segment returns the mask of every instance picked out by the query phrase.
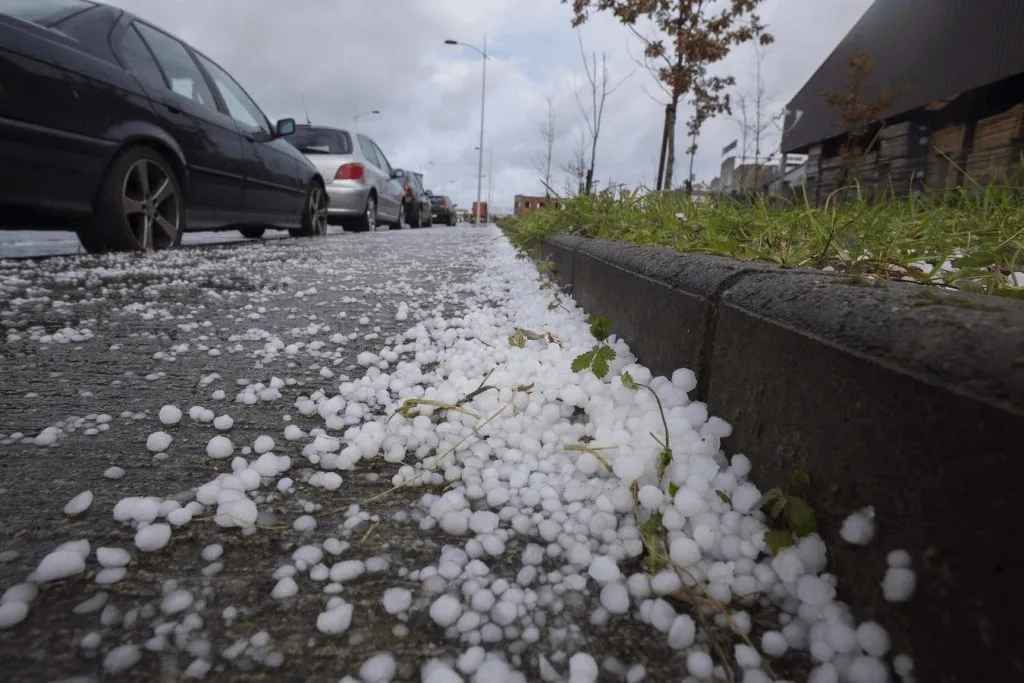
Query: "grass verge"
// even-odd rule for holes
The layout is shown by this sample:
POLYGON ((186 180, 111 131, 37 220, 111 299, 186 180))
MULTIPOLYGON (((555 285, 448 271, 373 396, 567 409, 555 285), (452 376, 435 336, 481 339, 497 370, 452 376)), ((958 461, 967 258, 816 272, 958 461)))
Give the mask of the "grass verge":
POLYGON ((498 222, 516 246, 527 248, 558 234, 670 247, 682 252, 714 254, 741 259, 766 261, 783 266, 813 268, 884 280, 905 280, 974 292, 1024 299, 1024 194, 1017 188, 965 188, 940 200, 926 195, 866 201, 854 187, 851 198, 817 207, 804 198, 789 202, 761 197, 746 202, 724 197, 695 201, 679 194, 622 189, 566 199, 562 209, 544 209, 498 222))

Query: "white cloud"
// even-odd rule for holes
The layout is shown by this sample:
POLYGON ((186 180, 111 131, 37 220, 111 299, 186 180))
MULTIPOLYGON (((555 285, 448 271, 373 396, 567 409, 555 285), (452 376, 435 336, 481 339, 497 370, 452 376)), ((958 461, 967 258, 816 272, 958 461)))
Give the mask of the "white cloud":
MULTIPOLYGON (((300 97, 304 95, 312 121, 348 126, 357 110, 381 109, 381 115, 360 118, 360 129, 374 136, 395 166, 424 170, 429 186, 445 187, 459 205, 468 207, 475 198, 480 106, 481 57, 470 49, 442 44, 447 37, 481 47, 486 33, 491 60, 488 65, 485 147, 493 150, 493 205, 510 207, 514 193, 540 193, 533 159, 544 150, 538 127, 545 117, 547 95, 556 103, 558 132, 557 161, 568 161, 573 132, 585 126, 572 92, 574 80, 582 84, 583 70, 569 7, 557 0, 304 0, 290 5, 264 0, 109 0, 179 36, 229 70, 272 117, 304 118, 300 97)), ((613 80, 635 72, 607 101, 595 173, 600 182, 654 183, 664 108, 649 97, 662 95, 649 74, 633 61, 642 51, 632 34, 608 15, 594 15, 581 29, 587 52, 607 52, 613 80)), ((766 89, 777 94, 775 112, 793 97, 873 0, 765 0, 759 12, 776 38, 762 69, 766 89)), ((707 123, 700 139, 694 170, 698 180, 709 180, 718 173, 722 147, 739 136, 739 125, 725 117, 707 123)), ((743 85, 752 85, 751 49, 747 47, 736 50, 720 67, 743 85)), ((689 161, 680 152, 675 177, 684 178, 689 161)), ((677 129, 677 151, 688 146, 682 121, 677 129)))

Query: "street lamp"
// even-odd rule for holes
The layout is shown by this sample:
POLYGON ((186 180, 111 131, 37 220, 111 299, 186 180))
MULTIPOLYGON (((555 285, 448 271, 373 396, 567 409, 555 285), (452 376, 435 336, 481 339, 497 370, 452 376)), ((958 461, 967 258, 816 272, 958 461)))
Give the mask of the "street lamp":
POLYGON ((373 110, 364 112, 355 115, 354 120, 356 130, 358 130, 358 122, 359 118, 369 115, 379 115, 381 111, 377 110, 373 110))
POLYGON ((480 226, 482 190, 484 122, 486 87, 486 64, 488 59, 487 50, 486 34, 484 36, 483 49, 451 39, 444 40, 445 45, 461 46, 474 50, 482 56, 483 67, 482 78, 481 102, 480 135, 478 162, 478 182, 476 212, 476 224, 480 226))
MULTIPOLYGON (((490 209, 492 198, 492 190, 493 168, 493 147, 488 147, 489 167, 488 174, 485 175, 488 179, 487 200, 490 209)), ((476 149, 481 149, 477 147, 476 149)))

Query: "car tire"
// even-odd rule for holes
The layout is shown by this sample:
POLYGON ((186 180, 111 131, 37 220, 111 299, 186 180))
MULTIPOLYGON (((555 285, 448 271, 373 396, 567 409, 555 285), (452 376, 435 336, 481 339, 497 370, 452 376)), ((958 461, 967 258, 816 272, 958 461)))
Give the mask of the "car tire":
POLYGON ((428 215, 425 221, 425 226, 428 227, 432 227, 433 223, 433 219, 431 214, 428 214, 428 215))
POLYGON ((409 220, 409 224, 411 228, 422 228, 422 220, 421 211, 420 207, 416 207, 416 210, 411 213, 409 220))
POLYGON ((389 228, 392 227, 399 230, 403 229, 406 221, 406 214, 405 209, 404 202, 399 202, 399 213, 397 218, 394 223, 389 224, 389 228))
POLYGON ((293 237, 321 237, 327 235, 327 202, 325 189, 319 181, 313 180, 307 190, 301 220, 301 227, 297 229, 289 229, 289 234, 293 237))
POLYGON ((366 205, 364 209, 363 215, 355 219, 352 224, 352 229, 357 232, 371 232, 376 229, 377 217, 377 201, 375 195, 369 194, 366 205))
POLYGON ((253 239, 253 240, 262 238, 266 231, 266 227, 251 226, 253 227, 243 227, 239 229, 240 234, 247 239, 253 239))
POLYGON ((94 203, 93 219, 78 226, 77 232, 83 247, 90 253, 100 253, 110 251, 152 251, 179 246, 186 227, 186 211, 185 198, 175 171, 164 155, 150 147, 141 145, 128 148, 118 155, 110 165, 97 193, 94 203))

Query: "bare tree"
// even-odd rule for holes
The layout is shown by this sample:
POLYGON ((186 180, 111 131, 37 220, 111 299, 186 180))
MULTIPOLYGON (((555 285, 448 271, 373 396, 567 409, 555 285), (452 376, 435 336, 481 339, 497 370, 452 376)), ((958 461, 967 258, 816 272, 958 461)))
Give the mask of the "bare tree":
POLYGON ((677 105, 689 96, 696 100, 695 113, 688 124, 693 150, 701 126, 710 117, 720 113, 730 113, 728 94, 722 92, 724 86, 733 84, 731 78, 712 77, 708 75, 708 67, 724 59, 732 47, 756 38, 764 44, 772 41, 754 11, 763 0, 729 0, 720 4, 710 0, 561 0, 571 3, 574 15, 573 26, 578 26, 587 21, 590 10, 609 11, 633 31, 643 43, 645 56, 659 63, 658 79, 666 85, 671 98, 666 107, 658 175, 657 190, 671 186, 677 105), (645 36, 636 29, 636 22, 642 18, 649 19, 657 31, 656 37, 645 36))
POLYGON ((733 119, 740 125, 742 132, 742 156, 745 158, 754 157, 755 178, 760 178, 760 164, 770 130, 777 125, 777 116, 768 112, 774 108, 777 93, 768 91, 765 85, 763 75, 763 65, 767 47, 760 43, 754 42, 754 82, 752 87, 741 90, 735 94, 734 100, 739 111, 739 116, 733 119))
POLYGON ((588 159, 590 153, 587 139, 582 131, 577 131, 572 140, 571 156, 567 162, 559 164, 560 168, 566 175, 566 195, 570 196, 578 194, 583 194, 586 190, 586 186, 588 167, 588 159))
POLYGON ((906 86, 901 86, 891 90, 885 86, 877 90, 873 99, 867 99, 869 79, 874 71, 874 58, 869 54, 859 50, 847 59, 847 71, 851 79, 845 88, 839 91, 823 90, 822 95, 829 107, 839 110, 839 122, 843 129, 845 140, 841 147, 840 152, 845 167, 854 166, 871 142, 864 140, 872 125, 880 121, 882 116, 906 91, 906 86))
POLYGON ((589 151, 590 157, 585 174, 584 193, 590 194, 592 190, 597 148, 603 117, 604 108, 608 96, 614 93, 632 74, 628 75, 613 85, 609 83, 610 79, 606 53, 602 53, 599 67, 596 53, 592 54, 589 63, 584 47, 581 34, 577 31, 578 40, 586 75, 590 98, 589 106, 585 105, 578 88, 574 88, 574 95, 585 120, 589 134, 589 151))
POLYGON ((554 146, 557 135, 555 108, 552 99, 547 97, 547 113, 545 121, 540 124, 539 128, 544 144, 544 152, 536 157, 534 163, 536 168, 541 175, 546 197, 551 197, 551 187, 554 146))

